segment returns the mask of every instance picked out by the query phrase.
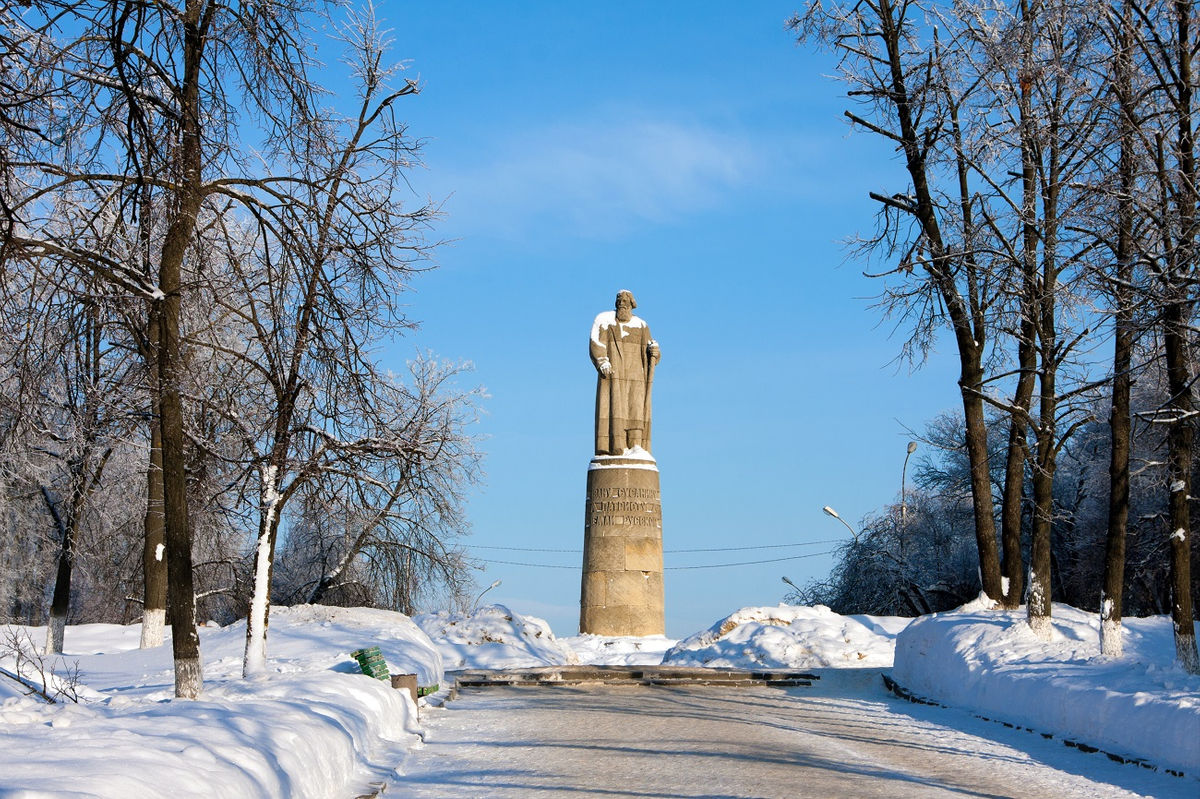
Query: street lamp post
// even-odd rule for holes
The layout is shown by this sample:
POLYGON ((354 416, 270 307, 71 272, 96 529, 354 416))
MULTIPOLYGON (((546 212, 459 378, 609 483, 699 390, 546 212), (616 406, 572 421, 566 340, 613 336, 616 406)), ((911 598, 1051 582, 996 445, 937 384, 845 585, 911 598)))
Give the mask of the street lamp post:
POLYGON ((859 535, 833 508, 827 505, 822 508, 822 511, 826 514, 840 521, 850 532, 856 543, 859 535))
POLYGON ((902 470, 901 514, 901 527, 906 526, 907 505, 906 482, 906 474, 907 464, 912 454, 916 451, 918 444, 916 441, 910 441, 907 447, 907 451, 902 470))
POLYGON ((477 610, 479 603, 483 596, 491 590, 501 585, 501 579, 497 579, 480 592, 473 604, 471 612, 473 613, 477 610))

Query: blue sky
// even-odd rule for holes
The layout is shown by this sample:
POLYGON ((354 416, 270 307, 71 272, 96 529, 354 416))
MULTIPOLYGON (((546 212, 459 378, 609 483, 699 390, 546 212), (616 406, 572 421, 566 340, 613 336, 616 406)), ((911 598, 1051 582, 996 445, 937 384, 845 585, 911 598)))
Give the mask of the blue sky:
POLYGON ((421 328, 384 353, 397 363, 420 349, 476 365, 471 377, 490 393, 480 425, 488 480, 470 496, 471 545, 488 566, 478 582, 504 581, 487 599, 548 619, 559 636, 576 632, 586 472, 591 450, 595 374, 585 347, 591 322, 621 288, 631 289, 664 354, 655 376, 654 452, 662 474, 668 635, 689 635, 744 605, 776 604, 786 592, 781 575, 802 584, 829 571, 830 556, 731 568, 686 570, 673 567, 757 560, 830 550, 828 542, 795 549, 681 554, 669 550, 808 543, 844 539, 846 529, 820 512, 828 503, 852 523, 897 497, 908 432, 958 402, 954 353, 943 348, 916 374, 894 361, 903 342, 870 306, 879 287, 848 259, 844 241, 871 228, 874 211, 867 191, 903 189, 902 166, 889 149, 864 132, 850 132, 840 115, 846 105, 831 56, 796 46, 783 25, 797 3, 478 3, 380 4, 393 31, 396 53, 423 88, 398 109, 415 136, 425 138, 425 168, 411 176, 415 191, 446 201, 437 235, 454 241, 437 252, 438 270, 417 277, 407 301, 421 328), (500 560, 568 566, 541 569, 493 562, 500 560), (482 547, 517 547, 568 552, 516 552, 482 547))

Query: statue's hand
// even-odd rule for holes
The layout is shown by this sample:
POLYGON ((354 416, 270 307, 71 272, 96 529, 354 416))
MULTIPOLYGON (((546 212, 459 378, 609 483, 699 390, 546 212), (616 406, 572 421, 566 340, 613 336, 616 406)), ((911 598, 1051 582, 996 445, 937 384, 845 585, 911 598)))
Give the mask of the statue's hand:
POLYGON ((599 366, 599 373, 602 378, 607 378, 611 376, 612 370, 610 363, 606 362, 602 362, 599 366))
POLYGON ((648 346, 648 355, 650 359, 656 362, 662 358, 658 344, 653 341, 648 346))

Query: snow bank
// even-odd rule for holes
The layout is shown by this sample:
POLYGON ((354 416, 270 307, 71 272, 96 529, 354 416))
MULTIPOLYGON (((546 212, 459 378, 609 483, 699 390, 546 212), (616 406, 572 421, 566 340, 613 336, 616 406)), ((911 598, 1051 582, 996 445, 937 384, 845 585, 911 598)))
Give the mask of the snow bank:
MULTIPOLYGON (((64 661, 78 664, 83 702, 49 705, 25 696, 0 695, 0 795, 7 797, 61 796, 118 797, 147 795, 181 797, 317 797, 360 794, 373 779, 385 779, 400 752, 416 740, 415 708, 409 695, 362 674, 348 652, 363 646, 380 645, 391 671, 416 673, 422 685, 441 680, 441 657, 427 637, 408 617, 387 611, 306 606, 273 611, 268 638, 268 672, 249 681, 240 678, 245 622, 225 628, 207 627, 200 629, 206 688, 198 701, 174 700, 170 644, 148 650, 138 650, 138 626, 90 625, 66 628, 64 661)), ((32 640, 41 641, 45 629, 28 628, 32 640)), ((15 669, 10 657, 0 667, 15 669)))
POLYGON ((580 663, 591 665, 629 666, 638 665, 652 666, 661 664, 666 651, 670 650, 678 642, 664 636, 604 636, 587 634, 560 639, 560 643, 574 652, 580 663))
POLYGON ((139 701, 115 697, 101 705, 63 704, 39 707, 3 705, 0 717, 0 793, 13 799, 46 795, 104 797, 151 796, 194 797, 321 797, 350 792, 352 785, 368 782, 365 766, 371 754, 382 755, 380 741, 400 742, 410 737, 406 725, 411 716, 411 700, 378 680, 334 673, 274 675, 264 681, 221 685, 205 691, 201 700, 139 701))
POLYGON ((436 645, 448 670, 524 668, 547 665, 566 665, 579 663, 575 653, 555 639, 548 623, 538 618, 519 614, 502 605, 490 605, 469 614, 442 612, 417 615, 414 620, 436 645))
POLYGON ((840 616, 824 606, 809 607, 781 605, 777 607, 753 607, 743 608, 718 622, 708 629, 682 640, 665 654, 663 664, 733 668, 812 668, 825 667, 846 668, 886 667, 892 665, 894 632, 907 623, 908 619, 881 619, 840 616))
POLYGON ((1053 640, 1040 641, 1025 623, 1025 610, 1002 612, 968 605, 958 611, 919 618, 898 635, 893 676, 900 685, 917 695, 1094 746, 1113 753, 1146 759, 1153 763, 1200 775, 1200 746, 1196 742, 1200 724, 1200 677, 1185 673, 1175 665, 1171 623, 1167 617, 1125 619, 1125 654, 1120 658, 1104 658, 1099 653, 1097 616, 1064 605, 1053 606, 1053 640))

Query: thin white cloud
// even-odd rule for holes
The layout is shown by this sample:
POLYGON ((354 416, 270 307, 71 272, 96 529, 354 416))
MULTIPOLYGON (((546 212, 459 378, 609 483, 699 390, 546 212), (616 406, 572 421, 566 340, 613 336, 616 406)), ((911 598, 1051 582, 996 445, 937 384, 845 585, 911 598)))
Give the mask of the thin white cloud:
POLYGON ((665 120, 604 120, 588 124, 561 125, 500 144, 472 169, 443 171, 442 179, 454 194, 447 205, 453 229, 522 236, 551 224, 579 235, 602 237, 630 229, 640 223, 659 223, 715 208, 732 201, 731 196, 764 172, 765 158, 748 141, 710 128, 665 120))

